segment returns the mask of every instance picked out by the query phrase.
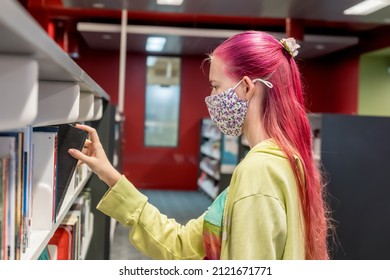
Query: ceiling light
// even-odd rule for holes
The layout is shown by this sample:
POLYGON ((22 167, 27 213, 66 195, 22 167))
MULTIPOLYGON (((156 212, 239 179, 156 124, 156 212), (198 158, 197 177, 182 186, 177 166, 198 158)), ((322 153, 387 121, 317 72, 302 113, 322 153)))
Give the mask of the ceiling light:
POLYGON ((344 14, 347 15, 367 15, 383 8, 389 5, 390 5, 390 0, 367 0, 362 2, 361 2, 345 10, 344 9, 344 14))
POLYGON ((147 59, 147 65, 148 67, 152 67, 156 65, 157 59, 157 57, 155 56, 148 56, 147 59))
POLYGON ((111 40, 112 38, 113 37, 109 34, 103 34, 102 37, 102 39, 107 40, 111 40))
POLYGON ((105 6, 105 4, 103 3, 94 3, 93 2, 92 7, 97 8, 104 8, 105 6))
POLYGON ((80 56, 78 52, 73 52, 69 53, 69 56, 74 59, 76 59, 80 58, 80 56))
MULTIPOLYGON (((220 38, 224 40, 242 31, 238 30, 207 29, 201 28, 168 27, 160 26, 127 25, 127 33, 134 34, 150 35, 154 36, 158 35, 165 36, 169 35, 174 36, 180 36, 216 38, 220 38)), ((93 23, 81 22, 77 22, 77 30, 81 32, 117 33, 121 33, 121 26, 116 24, 93 23)), ((283 34, 279 36, 286 36, 283 34)))
POLYGON ((166 38, 164 37, 148 37, 146 45, 146 51, 154 52, 158 52, 162 51, 166 42, 166 38))
POLYGON ((182 5, 183 1, 184 0, 157 0, 157 4, 160 5, 171 5, 178 6, 182 5))

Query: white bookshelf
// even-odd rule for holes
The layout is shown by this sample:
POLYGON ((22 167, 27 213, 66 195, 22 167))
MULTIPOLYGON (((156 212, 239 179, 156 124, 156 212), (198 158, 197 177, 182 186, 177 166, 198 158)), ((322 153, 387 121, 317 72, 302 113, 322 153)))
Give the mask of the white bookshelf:
POLYGON ((92 239, 93 233, 94 219, 94 215, 95 214, 91 213, 89 215, 89 222, 86 226, 88 227, 87 230, 86 236, 84 237, 83 237, 81 253, 81 259, 84 260, 85 260, 87 255, 88 249, 92 239))
MULTIPOLYGON (((16 128, 20 128, 31 123, 36 118, 38 110, 38 63, 33 59, 29 57, 22 57, 11 55, 4 55, 0 53, 0 86, 1 92, 0 113, 0 130, 4 130, 16 128)), ((0 42, 0 46, 4 40, 3 38, 0 42)))
POLYGON ((79 116, 80 98, 80 87, 76 82, 72 82, 39 81, 39 88, 38 115, 34 122, 34 126, 41 126, 54 125, 64 123, 71 123, 77 121, 79 116))
POLYGON ((217 197, 219 193, 225 189, 229 184, 231 176, 237 164, 231 162, 231 158, 235 156, 238 158, 239 147, 238 144, 238 137, 223 135, 210 118, 205 118, 201 120, 201 135, 199 154, 199 162, 198 187, 213 199, 217 197))
MULTIPOLYGON (((0 113, 0 131, 9 131, 31 126, 44 126, 102 119, 104 102, 109 102, 109 95, 66 53, 48 35, 18 1, 8 0, 1 0, 0 5, 0 88, 1 92, 0 113)), ((78 183, 76 188, 69 189, 53 226, 47 230, 32 230, 30 235, 27 249, 21 256, 21 260, 28 260, 37 259, 70 209, 73 203, 88 181, 92 173, 89 171, 82 181, 78 183)), ((93 214, 90 218, 89 233, 84 244, 88 245, 91 241, 94 221, 93 214)), ((88 248, 83 248, 83 259, 86 255, 88 248)))
POLYGON ((91 93, 81 93, 80 98, 79 115, 77 119, 78 122, 83 121, 92 120, 94 117, 94 111, 95 113, 94 106, 94 95, 91 93))
POLYGON ((314 132, 317 130, 319 133, 321 130, 321 114, 311 113, 309 115, 308 113, 308 118, 311 130, 312 146, 312 152, 315 163, 317 167, 321 167, 321 138, 319 137, 315 137, 314 132))
POLYGON ((204 191, 207 195, 213 199, 214 199, 218 196, 219 190, 219 186, 214 184, 212 181, 206 180, 201 180, 199 177, 198 181, 198 185, 200 189, 204 191))
POLYGON ((98 120, 102 118, 103 112, 103 102, 102 98, 98 98, 94 97, 94 111, 93 116, 91 120, 98 120))
POLYGON ((61 223, 64 218, 75 200, 87 182, 92 173, 89 173, 87 177, 78 184, 77 188, 73 191, 72 189, 68 190, 68 193, 64 200, 63 204, 59 213, 57 217, 57 221, 53 225, 50 230, 32 230, 29 241, 30 245, 24 254, 22 254, 22 260, 34 260, 38 258, 58 227, 61 223))
POLYGON ((219 172, 216 172, 214 171, 210 168, 202 161, 201 161, 199 166, 202 171, 203 171, 210 176, 216 179, 217 180, 221 179, 220 178, 220 176, 219 172))
POLYGON ((44 81, 51 81, 74 82, 79 84, 81 92, 87 92, 92 93, 96 96, 109 100, 109 96, 83 69, 79 67, 75 61, 70 58, 68 54, 63 51, 47 34, 35 20, 24 8, 18 1, 8 0, 2 0, 0 3, 0 32, 1 36, 0 45, 0 55, 11 55, 23 57, 27 57, 36 61, 39 66, 39 80, 44 81))

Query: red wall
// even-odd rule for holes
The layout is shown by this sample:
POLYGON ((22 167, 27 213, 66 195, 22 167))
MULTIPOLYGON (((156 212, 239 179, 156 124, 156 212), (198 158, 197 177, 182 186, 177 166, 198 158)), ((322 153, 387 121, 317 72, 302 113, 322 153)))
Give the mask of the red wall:
POLYGON ((307 106, 310 112, 336 113, 353 114, 357 113, 358 99, 358 83, 359 61, 359 55, 352 51, 346 51, 316 59, 304 61, 299 63, 302 75, 304 90, 306 94, 307 106))
POLYGON ((118 100, 119 72, 119 52, 115 51, 106 51, 92 50, 88 49, 86 50, 82 49, 80 52, 80 57, 74 61, 94 80, 109 94, 111 103, 117 104, 118 100))
POLYGON ((175 148, 144 147, 145 88, 146 80, 146 56, 138 55, 130 55, 127 62, 126 83, 125 112, 126 121, 125 130, 125 142, 123 162, 125 175, 137 185, 142 188, 161 189, 170 189, 193 190, 197 189, 197 185, 199 146, 199 131, 200 119, 208 115, 204 99, 209 94, 208 79, 200 69, 202 58, 196 57, 188 57, 182 58, 181 92, 180 99, 179 138, 179 145, 175 148))
MULTIPOLYGON (((144 146, 145 85, 146 81, 146 56, 138 54, 128 54, 127 60, 124 113, 125 114, 123 160, 124 173, 138 188, 165 189, 196 190, 197 184, 200 131, 200 119, 209 115, 203 99, 210 93, 208 74, 203 72, 200 68, 204 57, 182 57, 181 93, 180 100, 179 146, 175 148, 148 148, 144 146)), ((98 83, 110 94, 113 103, 117 104, 119 57, 117 52, 83 51, 80 58, 76 62, 98 83)))
MULTIPOLYGON (((182 64, 179 137, 179 146, 175 148, 144 148, 144 132, 146 65, 146 55, 134 54, 128 54, 127 59, 125 94, 125 113, 123 160, 124 173, 138 188, 159 189, 197 190, 197 184, 200 131, 199 126, 202 117, 209 117, 204 99, 209 93, 208 74, 203 72, 201 68, 203 57, 182 57, 182 64)), ((357 109, 358 65, 358 56, 347 52, 337 55, 333 55, 318 59, 299 62, 310 111, 315 112, 355 113, 357 109)), ((119 52, 89 50, 83 47, 77 62, 111 97, 111 102, 117 104, 119 57, 119 52)), ((206 73, 209 68, 206 63, 205 67, 206 73)))

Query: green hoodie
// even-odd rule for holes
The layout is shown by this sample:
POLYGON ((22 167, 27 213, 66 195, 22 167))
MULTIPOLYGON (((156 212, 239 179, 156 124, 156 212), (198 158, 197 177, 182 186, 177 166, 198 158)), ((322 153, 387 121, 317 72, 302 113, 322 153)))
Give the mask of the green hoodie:
MULTIPOLYGON (((305 259, 303 224, 300 205, 295 178, 291 168, 285 156, 271 138, 258 144, 252 148, 236 168, 232 176, 226 198, 225 208, 223 212, 221 259, 247 259, 251 260, 262 259, 305 259)), ((133 245, 141 252, 154 259, 202 259, 206 256, 202 238, 205 213, 197 219, 190 220, 186 225, 182 225, 160 213, 154 206, 147 202, 147 197, 142 194, 123 176, 116 185, 109 189, 97 206, 99 210, 119 221, 122 225, 130 227, 129 238, 133 245)))

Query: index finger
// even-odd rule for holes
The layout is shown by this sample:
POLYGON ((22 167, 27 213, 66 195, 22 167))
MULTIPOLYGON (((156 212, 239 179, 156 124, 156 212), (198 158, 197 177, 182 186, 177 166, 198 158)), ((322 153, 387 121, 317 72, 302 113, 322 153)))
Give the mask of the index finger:
POLYGON ((93 128, 89 126, 80 124, 76 124, 76 127, 83 130, 88 132, 90 136, 90 140, 93 142, 100 142, 99 137, 97 133, 96 129, 93 128))

